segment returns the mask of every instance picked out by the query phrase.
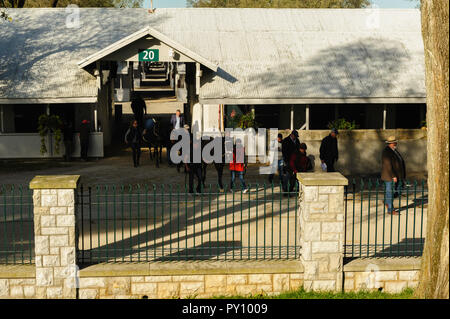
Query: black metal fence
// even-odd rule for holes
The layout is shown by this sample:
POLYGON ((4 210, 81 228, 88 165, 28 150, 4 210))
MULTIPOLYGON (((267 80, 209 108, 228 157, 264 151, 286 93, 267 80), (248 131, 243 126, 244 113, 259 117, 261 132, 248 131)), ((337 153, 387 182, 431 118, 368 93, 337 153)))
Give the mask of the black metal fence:
POLYGON ((299 257, 297 209, 298 203, 296 190, 289 192, 280 191, 280 185, 256 185, 249 185, 250 191, 220 192, 210 185, 203 189, 201 193, 194 195, 188 193, 185 185, 105 185, 81 186, 77 193, 77 221, 79 237, 78 245, 79 253, 78 258, 81 263, 116 262, 138 262, 164 260, 273 259, 293 259, 299 257))
POLYGON ((32 191, 27 186, 17 185, 0 185, 0 192, 0 264, 30 264, 34 263, 34 228, 32 191))
POLYGON ((354 178, 346 188, 345 195, 346 233, 345 258, 370 257, 422 256, 426 226, 426 214, 428 199, 428 193, 426 181, 400 181, 396 186, 392 184, 393 205, 398 214, 390 214, 387 209, 386 204, 387 195, 385 183, 379 179, 369 180, 361 179, 357 182, 354 178))

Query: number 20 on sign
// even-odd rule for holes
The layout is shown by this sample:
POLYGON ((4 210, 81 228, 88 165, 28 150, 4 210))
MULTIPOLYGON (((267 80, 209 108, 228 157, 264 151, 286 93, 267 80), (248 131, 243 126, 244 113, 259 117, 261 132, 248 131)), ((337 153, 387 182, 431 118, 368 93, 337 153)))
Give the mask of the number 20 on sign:
POLYGON ((148 62, 158 62, 159 60, 159 50, 157 49, 146 49, 148 50, 143 50, 139 52, 139 61, 148 62))

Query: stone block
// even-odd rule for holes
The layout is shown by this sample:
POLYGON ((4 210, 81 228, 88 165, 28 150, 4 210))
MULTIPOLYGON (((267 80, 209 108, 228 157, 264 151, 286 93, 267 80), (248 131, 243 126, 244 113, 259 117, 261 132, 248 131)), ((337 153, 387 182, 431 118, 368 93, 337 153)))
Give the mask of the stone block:
MULTIPOLYGON (((108 278, 107 283, 107 288, 103 294, 104 296, 105 294, 112 295, 125 295, 130 293, 131 287, 131 281, 130 277, 111 277, 113 278, 108 278)), ((156 292, 156 286, 155 288, 155 294, 156 292)), ((99 293, 102 295, 102 292, 99 293)))
POLYGON ((172 276, 172 281, 175 282, 195 282, 202 281, 202 283, 204 279, 204 275, 184 275, 182 276, 172 276))
POLYGON ((41 206, 44 207, 53 207, 58 206, 58 199, 57 195, 41 195, 41 206))
POLYGON ((277 292, 281 292, 288 291, 289 289, 289 274, 273 274, 273 291, 277 292))
POLYGON ((53 269, 51 268, 36 268, 36 286, 49 286, 53 285, 53 269))
POLYGON ((8 297, 9 295, 9 280, 7 279, 0 279, 0 297, 8 297))
POLYGON ((376 271, 375 274, 376 280, 381 281, 393 281, 397 280, 397 272, 395 271, 376 271))
POLYGON ((145 276, 145 282, 172 282, 172 276, 145 276))
POLYGON ((269 294, 273 293, 273 286, 271 285, 257 285, 256 289, 258 294, 265 294, 269 295, 269 294))
POLYGON ((247 275, 227 275, 226 280, 227 287, 229 285, 242 285, 247 283, 247 275))
POLYGON ((330 242, 325 242, 321 241, 323 242, 313 242, 312 245, 312 252, 313 254, 318 253, 334 253, 339 251, 338 242, 334 241, 330 242))
POLYGON ((49 254, 49 240, 48 236, 35 236, 35 254, 38 255, 44 255, 49 254))
POLYGON ((319 186, 319 194, 334 194, 339 192, 340 188, 339 186, 319 186))
POLYGON ((51 207, 50 210, 50 214, 53 215, 64 215, 68 214, 68 208, 66 207, 51 207))
POLYGON ((41 218, 40 219, 41 227, 54 227, 56 225, 56 221, 55 216, 49 215, 43 215, 39 217, 41 218))
POLYGON ((49 240, 50 242, 50 246, 53 247, 59 247, 68 246, 69 243, 69 239, 67 235, 52 235, 54 236, 50 236, 49 240))
POLYGON ((309 204, 309 210, 310 214, 314 214, 327 213, 328 211, 328 202, 313 202, 309 204))
POLYGON ((35 279, 28 279, 22 278, 24 279, 9 279, 9 282, 11 286, 19 286, 30 285, 34 285, 35 283, 35 279))
POLYGON ((344 232, 344 223, 340 222, 323 222, 322 225, 322 232, 325 233, 337 233, 339 234, 344 232))
POLYGON ((14 298, 23 298, 24 296, 23 287, 21 286, 11 286, 10 289, 10 296, 14 298))
POLYGON ((311 262, 305 262, 303 263, 304 269, 304 277, 313 278, 317 275, 318 267, 318 262, 313 262, 309 261, 311 262))
POLYGON ((390 293, 399 293, 401 292, 408 287, 407 282, 405 281, 394 281, 390 282, 385 282, 384 289, 385 292, 390 293))
POLYGON ((157 292, 158 298, 171 298, 179 296, 179 283, 158 283, 157 286, 157 292))
POLYGON ((248 277, 248 283, 251 284, 270 285, 272 285, 272 275, 270 274, 249 274, 248 277))
POLYGON ((64 235, 68 234, 68 228, 66 227, 42 227, 41 230, 41 234, 44 235, 64 235))
POLYGON ((80 278, 79 280, 80 288, 106 288, 106 278, 98 278, 90 277, 92 278, 87 277, 89 278, 80 278))
POLYGON ((333 194, 329 195, 329 205, 328 205, 330 214, 331 213, 343 213, 344 211, 344 200, 343 193, 341 194, 333 194))
MULTIPOLYGON (((135 276, 131 277, 131 282, 145 282, 145 277, 143 276, 135 276)), ((150 277, 151 278, 154 276, 150 277)))
POLYGON ((313 202, 317 201, 318 197, 318 186, 308 186, 303 188, 305 189, 303 190, 304 194, 304 201, 309 202, 313 202))
POLYGON ((52 255, 59 255, 60 253, 60 247, 50 247, 49 254, 52 255))
POLYGON ((47 288, 47 298, 52 299, 61 299, 63 295, 63 288, 61 287, 51 287, 47 288))
POLYGON ((131 293, 134 295, 141 295, 156 294, 157 292, 157 283, 132 283, 131 286, 131 293))
POLYGON ((340 237, 340 234, 336 233, 322 233, 321 236, 321 240, 324 241, 339 241, 340 237))
POLYGON ((59 257, 60 256, 48 255, 44 255, 43 258, 43 267, 47 267, 60 266, 59 257))
POLYGON ((76 258, 75 247, 61 247, 60 250, 61 262, 61 266, 71 265, 75 265, 76 263, 76 258))
POLYGON ((419 283, 419 281, 407 281, 407 287, 410 288, 414 289, 418 287, 419 283))
POLYGON ((79 289, 79 298, 82 299, 97 299, 98 297, 98 290, 96 289, 79 289))
POLYGON ((349 278, 348 280, 347 277, 344 281, 344 289, 346 292, 349 291, 354 291, 355 289, 354 284, 354 280, 349 278))
POLYGON ((316 291, 335 291, 336 289, 336 281, 334 280, 315 280, 313 283, 313 290, 316 291))
POLYGON ((34 298, 35 296, 35 289, 34 285, 32 286, 25 286, 23 287, 24 297, 27 298, 34 298))
POLYGON ((294 291, 299 289, 304 285, 303 280, 301 280, 291 279, 290 282, 290 286, 289 290, 292 291, 294 291))
MULTIPOLYGON (((210 289, 217 288, 226 287, 227 283, 227 276, 225 275, 205 275, 204 277, 205 283, 205 288, 208 290, 212 290, 210 289)), ((240 283, 246 283, 244 282, 246 281, 242 282, 240 283)))
POLYGON ((303 232, 303 240, 306 241, 318 241, 320 240, 321 228, 321 223, 319 222, 306 222, 302 224, 303 232))
POLYGON ((70 189, 60 189, 61 190, 58 190, 57 198, 57 202, 58 204, 54 206, 66 206, 66 207, 70 206, 74 206, 74 190, 70 189))
POLYGON ((398 272, 399 276, 399 280, 411 281, 415 281, 419 280, 419 271, 413 270, 411 271, 400 271, 398 272))
POLYGON ((60 215, 56 216, 56 223, 58 227, 74 227, 75 225, 75 216, 73 215, 60 215))
POLYGON ((187 295, 194 295, 198 293, 203 293, 205 290, 205 284, 202 282, 181 282, 180 285, 180 294, 187 295))
POLYGON ((245 296, 253 294, 254 294, 258 293, 256 284, 252 285, 237 285, 236 288, 236 293, 239 295, 245 296))

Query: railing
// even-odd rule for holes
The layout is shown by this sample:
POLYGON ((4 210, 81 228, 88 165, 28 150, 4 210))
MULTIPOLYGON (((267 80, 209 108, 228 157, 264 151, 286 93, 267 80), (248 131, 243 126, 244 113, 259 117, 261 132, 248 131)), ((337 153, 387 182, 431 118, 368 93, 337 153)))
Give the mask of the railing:
POLYGON ((425 181, 400 181, 396 187, 392 184, 393 204, 401 215, 393 215, 388 212, 385 204, 386 194, 386 187, 384 182, 378 179, 357 181, 353 179, 346 188, 345 195, 346 233, 345 257, 351 258, 368 257, 420 256, 422 255, 426 225, 426 217, 428 194, 425 181))
POLYGON ((289 193, 280 191, 280 185, 256 185, 248 185, 251 191, 247 193, 240 191, 221 193, 209 184, 199 195, 190 195, 184 185, 130 185, 126 186, 107 185, 81 186, 77 192, 77 221, 79 236, 78 246, 79 252, 78 257, 79 263, 118 262, 138 262, 168 260, 198 260, 293 259, 299 257, 299 250, 297 211, 298 203, 296 190, 289 193))
POLYGON ((33 204, 32 191, 26 186, 18 186, 14 185, 10 186, 2 185, 0 189, 0 264, 30 264, 34 263, 34 233, 33 204))

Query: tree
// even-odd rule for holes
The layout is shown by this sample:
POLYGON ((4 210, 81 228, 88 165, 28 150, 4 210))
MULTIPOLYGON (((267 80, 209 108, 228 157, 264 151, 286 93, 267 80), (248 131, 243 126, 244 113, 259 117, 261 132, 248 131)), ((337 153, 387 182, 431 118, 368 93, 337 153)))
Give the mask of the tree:
POLYGON ((363 8, 370 5, 370 0, 187 0, 188 6, 195 7, 227 7, 250 8, 363 8))
POLYGON ((422 33, 424 42, 427 98, 427 126, 428 130, 427 139, 428 183, 429 192, 428 197, 428 209, 426 238, 421 267, 419 286, 415 293, 421 298, 449 298, 449 130, 449 19, 449 1, 422 0, 421 6, 422 26, 422 33))

